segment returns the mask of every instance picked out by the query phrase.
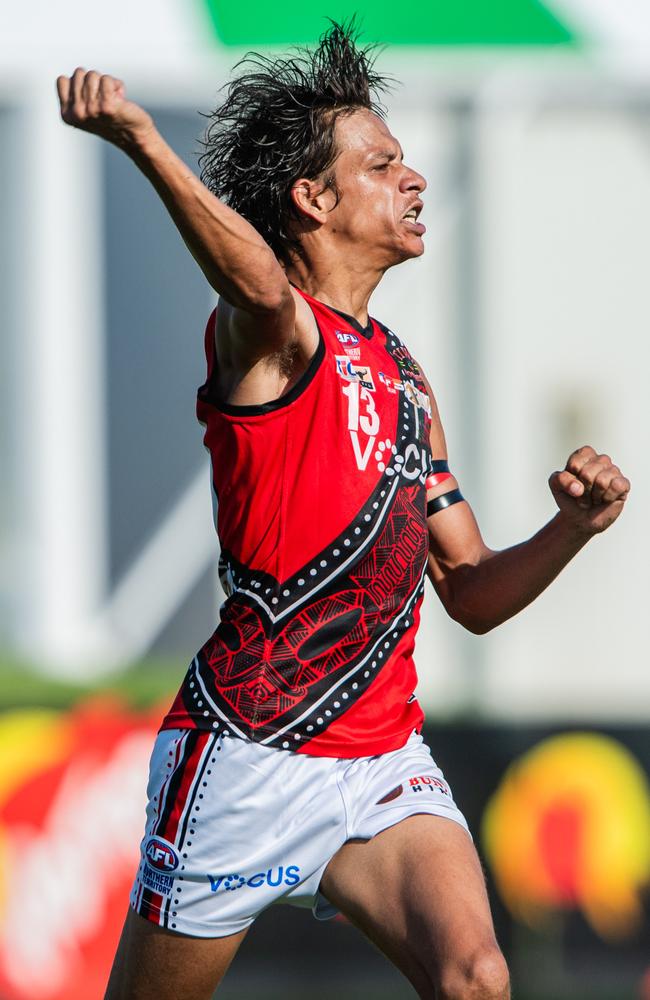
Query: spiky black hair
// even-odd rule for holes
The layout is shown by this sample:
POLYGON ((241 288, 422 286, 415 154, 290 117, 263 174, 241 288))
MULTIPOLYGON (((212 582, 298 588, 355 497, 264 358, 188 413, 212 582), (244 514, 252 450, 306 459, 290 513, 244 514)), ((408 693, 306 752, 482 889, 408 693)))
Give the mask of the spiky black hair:
POLYGON ((202 142, 204 150, 199 159, 202 181, 213 193, 250 222, 274 250, 279 259, 288 264, 293 255, 300 252, 300 244, 290 224, 297 214, 290 197, 291 187, 298 178, 321 179, 324 185, 335 189, 332 168, 337 155, 334 135, 335 119, 360 108, 368 109, 383 117, 385 110, 378 97, 390 87, 392 80, 375 72, 376 46, 358 47, 358 29, 354 19, 342 24, 332 22, 315 49, 298 48, 286 57, 273 58, 250 52, 235 68, 237 75, 225 88, 225 99, 212 114, 202 142))

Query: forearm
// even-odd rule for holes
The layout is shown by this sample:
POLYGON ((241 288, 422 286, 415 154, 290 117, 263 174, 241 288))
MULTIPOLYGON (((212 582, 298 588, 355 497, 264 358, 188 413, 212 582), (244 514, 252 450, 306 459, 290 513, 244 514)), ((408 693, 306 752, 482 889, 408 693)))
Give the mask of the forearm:
POLYGON ((271 248, 248 222, 213 195, 174 152, 153 127, 144 135, 125 143, 122 147, 151 183, 162 200, 188 248, 212 286, 234 306, 253 312, 273 311, 282 307, 283 300, 291 301, 288 281, 271 248))
POLYGON ((266 314, 271 317, 270 331, 278 322, 284 333, 292 325, 293 301, 287 277, 271 249, 258 232, 240 216, 212 195, 160 136, 150 115, 137 104, 127 99, 123 82, 113 77, 78 67, 70 78, 63 75, 56 79, 62 119, 69 125, 96 135, 116 145, 129 155, 152 184, 164 203, 186 244, 212 286, 232 305, 251 315, 266 314))
POLYGON ((494 552, 486 549, 475 565, 459 565, 445 575, 443 600, 450 614, 472 632, 483 634, 517 614, 543 592, 587 542, 590 536, 579 531, 559 513, 530 539, 507 549, 494 552))

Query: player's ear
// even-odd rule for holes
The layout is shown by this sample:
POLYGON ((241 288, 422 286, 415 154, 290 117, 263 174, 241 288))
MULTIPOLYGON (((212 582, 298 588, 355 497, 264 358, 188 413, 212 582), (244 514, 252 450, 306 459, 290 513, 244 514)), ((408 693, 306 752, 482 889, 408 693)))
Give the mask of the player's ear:
POLYGON ((320 180, 311 180, 307 178, 299 178, 293 185, 290 193, 293 205, 300 217, 318 224, 325 223, 327 215, 336 202, 336 197, 332 187, 320 180))

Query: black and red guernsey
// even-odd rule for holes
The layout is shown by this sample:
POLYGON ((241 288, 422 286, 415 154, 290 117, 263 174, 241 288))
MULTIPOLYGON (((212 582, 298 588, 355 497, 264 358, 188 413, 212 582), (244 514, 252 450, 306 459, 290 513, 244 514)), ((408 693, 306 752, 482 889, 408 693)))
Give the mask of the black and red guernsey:
POLYGON ((211 456, 221 554, 221 575, 227 597, 215 632, 196 655, 162 728, 199 728, 252 740, 264 745, 320 756, 351 757, 379 754, 399 748, 422 723, 423 713, 414 695, 416 675, 412 656, 422 597, 428 547, 425 481, 432 468, 429 440, 431 405, 419 368, 396 335, 373 319, 364 330, 356 321, 301 292, 314 314, 320 333, 318 348, 304 375, 288 393, 275 401, 254 407, 220 403, 214 389, 216 312, 211 315, 206 331, 207 379, 198 392, 197 412, 211 456))

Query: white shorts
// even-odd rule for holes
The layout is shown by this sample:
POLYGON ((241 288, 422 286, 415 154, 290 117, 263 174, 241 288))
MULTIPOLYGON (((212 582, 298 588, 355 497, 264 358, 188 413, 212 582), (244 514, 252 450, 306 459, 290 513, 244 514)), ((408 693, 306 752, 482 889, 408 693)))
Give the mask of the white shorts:
POLYGON ((199 937, 220 937, 246 929, 263 909, 279 901, 312 908, 315 916, 324 920, 337 912, 318 891, 326 864, 349 838, 368 839, 412 814, 427 813, 449 818, 468 830, 465 819, 455 804, 450 789, 420 736, 414 733, 402 749, 378 756, 347 759, 308 756, 196 730, 168 730, 158 734, 151 760, 145 837, 141 844, 142 857, 131 895, 131 907, 148 919, 171 930, 199 937))

